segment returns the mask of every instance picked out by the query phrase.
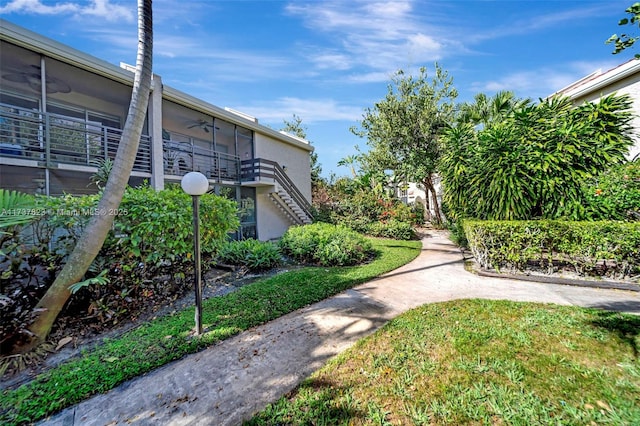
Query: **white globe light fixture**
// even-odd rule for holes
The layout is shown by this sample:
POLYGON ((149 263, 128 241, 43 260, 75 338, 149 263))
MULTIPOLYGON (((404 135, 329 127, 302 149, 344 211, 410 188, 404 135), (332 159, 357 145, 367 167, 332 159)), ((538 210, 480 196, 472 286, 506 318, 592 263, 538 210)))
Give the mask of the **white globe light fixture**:
POLYGON ((207 177, 199 172, 189 172, 181 179, 181 187, 186 193, 192 196, 193 206, 194 247, 194 256, 195 266, 194 270, 195 280, 195 302, 196 306, 195 317, 195 331, 196 335, 202 334, 202 294, 201 271, 200 236, 199 229, 199 196, 205 194, 209 188, 209 183, 207 177))
POLYGON ((184 191, 188 194, 194 196, 198 196, 202 195, 207 192, 209 187, 209 183, 207 177, 203 174, 199 172, 189 172, 183 176, 181 182, 181 186, 184 191))

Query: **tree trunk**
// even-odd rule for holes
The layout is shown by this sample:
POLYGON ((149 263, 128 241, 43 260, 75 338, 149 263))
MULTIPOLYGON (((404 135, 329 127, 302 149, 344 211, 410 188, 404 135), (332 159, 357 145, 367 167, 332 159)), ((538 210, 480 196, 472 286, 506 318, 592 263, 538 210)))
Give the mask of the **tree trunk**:
POLYGON ((431 175, 424 179, 423 184, 428 193, 431 195, 431 200, 434 207, 434 213, 431 218, 432 223, 433 225, 434 220, 436 225, 440 225, 443 223, 436 191, 433 182, 431 175))
POLYGON ((133 88, 127 117, 111 172, 97 208, 97 212, 93 215, 63 269, 35 308, 36 318, 28 330, 32 333, 29 341, 21 347, 14 348, 14 352, 27 352, 46 340, 56 318, 71 295, 69 287, 81 280, 100 250, 114 221, 114 212, 118 209, 128 182, 137 152, 147 110, 152 76, 152 42, 153 38, 152 23, 152 0, 138 0, 138 50, 133 88))

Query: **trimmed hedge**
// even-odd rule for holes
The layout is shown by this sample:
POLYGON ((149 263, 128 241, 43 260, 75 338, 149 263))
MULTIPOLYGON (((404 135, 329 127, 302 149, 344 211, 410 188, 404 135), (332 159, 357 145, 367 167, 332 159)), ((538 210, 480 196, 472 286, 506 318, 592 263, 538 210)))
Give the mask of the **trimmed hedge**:
POLYGON ((550 272, 558 265, 571 265, 579 275, 608 276, 618 278, 626 278, 640 275, 640 222, 616 222, 612 221, 582 222, 542 220, 536 221, 489 221, 465 220, 463 226, 471 250, 476 260, 482 268, 499 270, 505 268, 513 270, 523 270, 527 267, 538 266, 550 272))

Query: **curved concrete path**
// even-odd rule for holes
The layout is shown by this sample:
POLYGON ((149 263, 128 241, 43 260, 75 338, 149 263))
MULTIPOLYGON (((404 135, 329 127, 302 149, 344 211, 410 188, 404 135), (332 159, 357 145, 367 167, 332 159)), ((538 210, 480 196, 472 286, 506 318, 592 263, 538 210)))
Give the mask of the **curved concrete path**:
POLYGON ((332 357, 406 310, 428 303, 467 298, 507 299, 517 301, 546 302, 640 313, 640 292, 607 290, 528 282, 507 279, 480 277, 465 271, 461 252, 442 232, 432 231, 423 240, 423 248, 419 257, 412 262, 377 279, 243 333, 200 352, 186 357, 126 383, 105 394, 99 395, 66 410, 44 422, 50 425, 142 425, 151 424, 174 425, 236 425, 293 388, 332 357))

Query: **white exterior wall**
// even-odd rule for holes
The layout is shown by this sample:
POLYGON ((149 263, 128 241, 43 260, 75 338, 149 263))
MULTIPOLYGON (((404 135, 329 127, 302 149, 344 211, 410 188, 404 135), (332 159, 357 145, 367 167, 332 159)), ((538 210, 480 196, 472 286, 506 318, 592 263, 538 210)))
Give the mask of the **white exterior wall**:
MULTIPOLYGON (((276 140, 266 135, 255 132, 255 157, 277 162, 281 166, 286 167, 286 173, 306 199, 311 203, 310 152, 307 145, 301 142, 299 146, 276 140)), ((274 191, 275 187, 270 186, 256 188, 256 203, 258 235, 260 240, 272 240, 280 237, 293 224, 278 208, 269 197, 268 193, 274 191)))
POLYGON ((257 224, 258 240, 265 241, 279 239, 293 224, 279 209, 269 197, 268 193, 273 191, 273 187, 267 187, 264 186, 256 188, 257 224))
POLYGON ((276 140, 266 135, 255 132, 255 158, 261 158, 277 162, 283 167, 286 167, 286 173, 310 203, 311 200, 310 152, 307 144, 300 142, 301 147, 281 141, 276 140))

